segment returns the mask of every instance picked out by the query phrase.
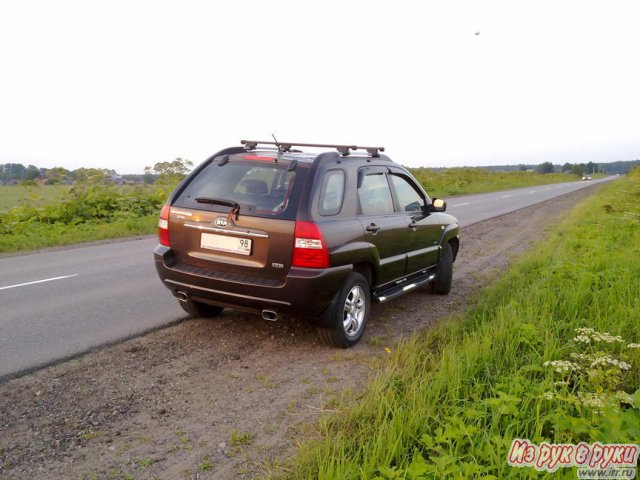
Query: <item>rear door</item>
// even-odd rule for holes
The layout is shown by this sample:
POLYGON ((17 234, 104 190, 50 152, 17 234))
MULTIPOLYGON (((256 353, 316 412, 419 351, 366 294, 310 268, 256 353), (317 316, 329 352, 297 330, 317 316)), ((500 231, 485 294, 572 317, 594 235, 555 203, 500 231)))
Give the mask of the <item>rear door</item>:
POLYGON ((299 165, 292 171, 288 170, 286 162, 275 163, 274 159, 249 155, 235 155, 221 165, 214 161, 198 174, 184 189, 171 207, 170 218, 170 240, 177 262, 194 269, 202 268, 219 278, 230 281, 271 284, 284 281, 290 267, 297 205, 307 167, 299 165))
POLYGON ((391 191, 386 174, 388 170, 386 167, 365 167, 359 171, 358 180, 359 219, 365 231, 365 240, 373 245, 379 257, 378 287, 403 277, 405 274, 408 243, 406 232, 408 228, 404 217, 395 212, 391 191))

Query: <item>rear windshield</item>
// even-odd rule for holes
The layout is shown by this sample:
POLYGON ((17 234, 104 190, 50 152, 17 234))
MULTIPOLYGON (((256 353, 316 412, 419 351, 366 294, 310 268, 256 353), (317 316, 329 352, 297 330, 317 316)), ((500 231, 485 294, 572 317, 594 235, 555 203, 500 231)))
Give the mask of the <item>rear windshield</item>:
POLYGON ((240 206, 240 215, 294 219, 297 201, 306 169, 299 166, 293 171, 288 171, 287 165, 262 162, 233 161, 221 166, 213 162, 199 173, 186 187, 177 199, 175 205, 180 207, 221 212, 228 212, 230 207, 219 205, 196 202, 197 197, 237 202, 240 206))

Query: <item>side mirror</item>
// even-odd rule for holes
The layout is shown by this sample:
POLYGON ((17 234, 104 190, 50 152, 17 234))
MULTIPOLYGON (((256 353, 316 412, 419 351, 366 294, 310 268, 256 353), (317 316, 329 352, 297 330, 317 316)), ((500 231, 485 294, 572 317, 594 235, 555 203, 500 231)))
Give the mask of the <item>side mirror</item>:
POLYGON ((434 198, 431 205, 431 211, 434 212, 445 212, 446 210, 446 203, 443 199, 434 198))

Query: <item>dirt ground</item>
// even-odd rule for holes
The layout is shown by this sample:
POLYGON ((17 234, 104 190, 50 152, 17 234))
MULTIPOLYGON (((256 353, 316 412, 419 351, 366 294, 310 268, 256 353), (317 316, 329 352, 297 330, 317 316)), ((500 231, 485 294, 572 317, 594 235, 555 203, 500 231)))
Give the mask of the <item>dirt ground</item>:
POLYGON ((216 320, 186 319, 178 324, 0 384, 0 478, 55 479, 125 479, 217 479, 256 478, 285 467, 299 440, 313 434, 313 426, 323 412, 333 412, 356 394, 384 363, 386 352, 398 340, 431 325, 435 320, 465 309, 470 298, 501 272, 515 256, 530 247, 553 223, 594 189, 579 191, 526 209, 464 228, 459 256, 455 264, 452 294, 443 297, 415 291, 395 301, 374 306, 363 342, 347 351, 321 345, 313 328, 296 318, 287 318, 271 323, 254 316, 227 310, 216 320))

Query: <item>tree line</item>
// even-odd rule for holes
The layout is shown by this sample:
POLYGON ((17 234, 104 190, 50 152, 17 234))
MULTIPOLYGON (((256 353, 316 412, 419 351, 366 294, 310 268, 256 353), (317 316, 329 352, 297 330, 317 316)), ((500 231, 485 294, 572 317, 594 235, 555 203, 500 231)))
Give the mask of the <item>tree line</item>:
POLYGON ((587 162, 589 163, 566 163, 562 165, 545 162, 537 164, 499 165, 495 165, 484 167, 478 167, 487 169, 491 171, 534 171, 541 174, 552 173, 565 173, 577 175, 581 175, 598 173, 615 174, 627 174, 632 168, 640 166, 640 160, 634 160, 632 161, 621 161, 601 163, 587 162))
POLYGON ((39 168, 33 165, 24 166, 18 163, 12 163, 0 164, 0 183, 33 183, 37 181, 48 184, 64 184, 87 183, 93 184, 124 183, 142 183, 149 184, 158 183, 162 185, 177 184, 193 167, 193 162, 179 157, 172 161, 159 162, 151 166, 145 167, 144 174, 132 174, 118 175, 115 170, 98 168, 79 168, 75 170, 69 170, 62 167, 46 168, 39 168))
POLYGON ((121 178, 114 170, 93 168, 80 168, 72 171, 62 167, 46 168, 39 168, 33 165, 24 166, 18 163, 7 163, 5 164, 0 164, 0 181, 7 183, 31 183, 39 180, 48 184, 69 184, 77 182, 93 182, 98 183, 118 180, 121 178))

